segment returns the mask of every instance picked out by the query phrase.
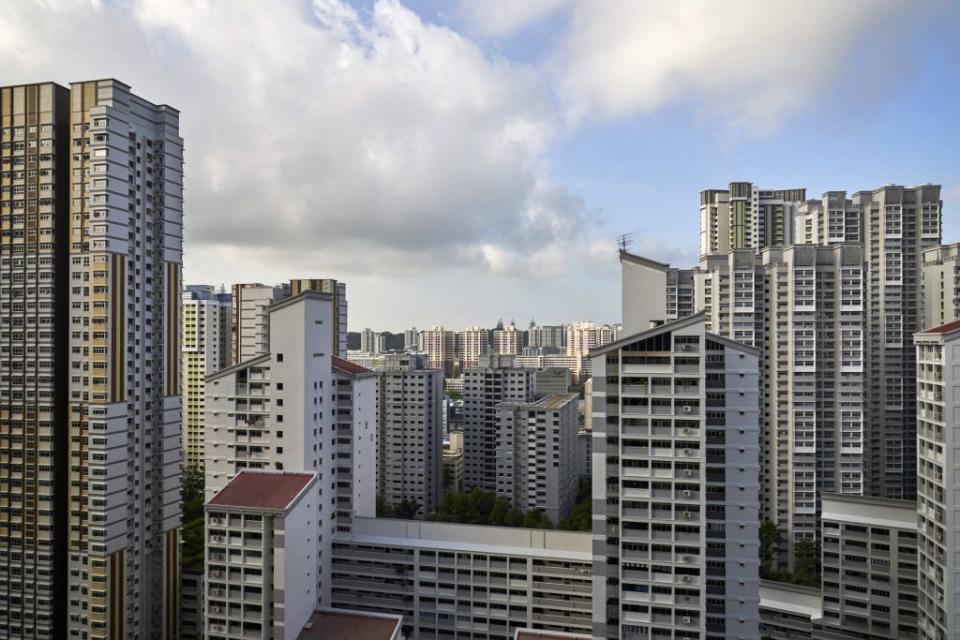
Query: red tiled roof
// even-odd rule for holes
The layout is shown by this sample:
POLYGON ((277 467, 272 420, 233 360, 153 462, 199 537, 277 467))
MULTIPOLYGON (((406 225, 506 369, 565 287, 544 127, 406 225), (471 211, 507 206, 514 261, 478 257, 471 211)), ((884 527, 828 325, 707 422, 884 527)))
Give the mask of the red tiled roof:
POLYGON ((941 334, 948 333, 960 329, 960 320, 956 320, 934 328, 928 329, 923 331, 922 333, 932 333, 941 334))
POLYGON ((212 505, 284 510, 297 495, 312 481, 314 474, 310 473, 276 472, 245 470, 238 474, 231 482, 212 498, 208 504, 212 505))
POLYGON ((334 368, 339 369, 347 373, 354 374, 374 373, 373 371, 362 366, 336 356, 331 356, 331 363, 334 368))
POLYGON ((400 625, 400 619, 381 616, 369 615, 357 612, 314 611, 303 629, 298 636, 296 640, 392 640, 400 625))

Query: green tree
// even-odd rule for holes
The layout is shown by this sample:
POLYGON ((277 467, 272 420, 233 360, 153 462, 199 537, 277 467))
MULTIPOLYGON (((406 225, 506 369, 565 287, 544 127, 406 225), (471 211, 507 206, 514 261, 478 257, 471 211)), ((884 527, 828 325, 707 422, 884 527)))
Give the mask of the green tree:
POLYGON ((772 578, 776 571, 778 549, 780 538, 780 532, 776 524, 769 520, 765 520, 761 525, 759 530, 760 542, 760 559, 761 563, 760 570, 761 577, 768 579, 772 578))
POLYGON ((818 543, 813 538, 805 538, 794 545, 794 564, 793 581, 797 584, 808 586, 820 586, 820 551, 818 543))
POLYGON ((204 475, 202 470, 194 465, 183 468, 182 477, 182 528, 181 535, 183 543, 181 561, 182 567, 186 569, 202 569, 204 561, 204 475))
POLYGON ((395 517, 402 519, 413 519, 420 510, 420 505, 416 501, 405 498, 394 508, 395 517))

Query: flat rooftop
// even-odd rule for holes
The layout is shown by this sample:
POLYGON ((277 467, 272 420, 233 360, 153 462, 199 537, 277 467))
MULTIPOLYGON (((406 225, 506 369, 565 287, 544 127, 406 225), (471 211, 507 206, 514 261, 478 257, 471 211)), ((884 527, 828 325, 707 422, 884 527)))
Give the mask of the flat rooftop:
POLYGON ((517 629, 513 640, 589 640, 590 636, 586 635, 565 633, 543 631, 531 629, 517 629))
POLYGON ((360 612, 327 610, 313 612, 296 640, 390 640, 400 637, 399 633, 401 617, 382 614, 371 614, 360 612))
POLYGON ((285 510, 315 478, 314 473, 301 473, 243 470, 209 501, 208 505, 215 506, 276 510, 285 510))
POLYGON ((534 402, 533 405, 540 408, 547 409, 554 409, 562 407, 569 402, 578 400, 579 398, 578 394, 572 393, 560 393, 558 394, 548 395, 534 402))

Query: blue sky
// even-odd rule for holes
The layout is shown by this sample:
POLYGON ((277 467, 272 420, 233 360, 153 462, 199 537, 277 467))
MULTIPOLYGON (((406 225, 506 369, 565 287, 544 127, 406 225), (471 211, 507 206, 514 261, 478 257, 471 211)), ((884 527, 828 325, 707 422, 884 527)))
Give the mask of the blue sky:
POLYGON ((960 4, 943 0, 688 0, 355 0, 246 0, 196 4, 190 0, 36 1, 0 3, 0 62, 6 84, 52 79, 63 83, 101 77, 118 77, 147 99, 178 107, 186 150, 184 278, 189 283, 277 282, 295 277, 336 277, 348 283, 351 329, 399 330, 405 327, 491 325, 499 318, 546 323, 587 319, 615 322, 619 317, 619 273, 614 238, 633 231, 636 252, 687 267, 697 260, 698 191, 745 179, 766 187, 806 187, 811 198, 826 190, 868 190, 889 182, 943 184, 945 242, 960 241, 960 4))

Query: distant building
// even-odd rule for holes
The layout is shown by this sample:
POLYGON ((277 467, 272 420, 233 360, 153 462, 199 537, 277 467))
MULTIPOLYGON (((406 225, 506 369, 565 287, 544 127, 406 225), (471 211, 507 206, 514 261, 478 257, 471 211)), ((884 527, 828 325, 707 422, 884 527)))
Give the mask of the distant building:
POLYGON ((317 524, 322 496, 317 474, 245 470, 237 475, 205 505, 205 527, 206 549, 205 570, 207 610, 205 620, 206 640, 240 640, 253 637, 295 640, 317 605, 321 585, 317 570, 319 553, 317 524))
POLYGON ((214 287, 205 285, 186 285, 181 298, 182 312, 181 374, 184 463, 190 467, 202 467, 204 455, 203 447, 205 424, 205 377, 229 365, 232 352, 231 341, 231 295, 223 292, 218 293, 214 287))
POLYGON ((282 286, 270 286, 257 283, 243 283, 232 285, 232 320, 233 324, 232 339, 233 356, 231 364, 237 364, 267 352, 270 348, 270 337, 267 307, 288 297, 290 290, 282 286))
POLYGON ((512 322, 504 328, 494 330, 492 334, 493 340, 493 353, 500 355, 517 355, 521 352, 523 345, 523 333, 519 331, 513 322, 512 322))
POLYGON ((381 421, 380 425, 379 488, 384 505, 397 508, 405 501, 419 505, 418 517, 424 517, 434 511, 442 495, 442 431, 443 373, 440 369, 421 368, 424 362, 421 358, 396 358, 394 366, 381 372, 381 421))
POLYGON ((438 325, 422 332, 422 343, 421 348, 427 355, 427 366, 432 369, 439 369, 443 371, 443 375, 447 377, 453 376, 455 363, 457 355, 456 333, 438 325))
POLYGON ((420 332, 414 327, 404 330, 404 351, 409 352, 416 352, 422 350, 422 346, 420 342, 420 332))
POLYGON ((291 279, 288 288, 290 297, 294 297, 307 290, 330 294, 333 301, 332 335, 334 336, 334 350, 332 354, 345 359, 347 355, 348 308, 346 284, 335 279, 326 278, 324 279, 291 279))
POLYGON ((333 397, 336 416, 335 432, 336 480, 336 531, 348 531, 354 516, 375 516, 378 492, 379 420, 380 401, 379 392, 379 375, 375 372, 332 355, 331 363, 335 387, 333 397))
POLYGON ((495 461, 496 465, 495 485, 497 497, 506 497, 512 505, 523 511, 541 510, 555 525, 568 516, 575 503, 578 489, 577 457, 577 439, 578 423, 576 394, 563 393, 547 396, 531 402, 505 402, 496 406, 497 420, 495 461))
POLYGON ((463 431, 451 431, 444 437, 442 458, 443 470, 443 493, 462 493, 464 472, 463 441, 463 431))
POLYGON ((203 567, 198 569, 183 569, 181 577, 180 618, 180 640, 204 640, 205 590, 205 580, 203 567))
POLYGON ((464 489, 468 491, 477 487, 489 492, 496 492, 496 450, 499 425, 495 407, 502 402, 530 402, 533 398, 533 371, 515 366, 513 356, 486 355, 480 358, 478 367, 467 369, 464 373, 464 426, 465 472, 464 489))
POLYGON ((382 352, 380 348, 379 334, 368 328, 364 328, 360 333, 360 352, 368 354, 378 354, 382 352))
POLYGON ((920 327, 924 328, 937 327, 960 318, 960 242, 925 249, 921 254, 922 268, 923 316, 920 327))
POLYGON ((582 321, 567 326, 566 350, 567 356, 586 357, 594 349, 609 343, 615 339, 615 329, 609 325, 596 326, 592 321, 582 321))
POLYGON ((478 358, 490 352, 490 346, 489 341, 490 331, 475 325, 457 333, 457 359, 460 364, 461 371, 464 369, 477 366, 478 358))
POLYGON ((580 479, 591 479, 592 475, 592 466, 591 462, 592 454, 592 441, 593 435, 590 430, 580 429, 577 434, 577 473, 580 479))
POLYGON ((528 347, 542 349, 544 354, 555 353, 564 353, 566 346, 566 327, 562 325, 554 325, 540 326, 532 325, 528 330, 528 347))
POLYGON ((622 285, 621 289, 622 305, 623 329, 628 335, 645 330, 658 323, 667 322, 691 315, 694 311, 694 269, 680 269, 626 252, 621 250, 620 255, 622 285))
POLYGON ((749 182, 732 182, 726 190, 713 189, 702 191, 700 195, 700 252, 702 257, 713 254, 721 254, 737 249, 751 249, 757 253, 764 248, 787 245, 793 243, 794 219, 799 208, 806 198, 806 189, 782 189, 776 190, 762 189, 749 182))

